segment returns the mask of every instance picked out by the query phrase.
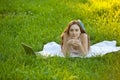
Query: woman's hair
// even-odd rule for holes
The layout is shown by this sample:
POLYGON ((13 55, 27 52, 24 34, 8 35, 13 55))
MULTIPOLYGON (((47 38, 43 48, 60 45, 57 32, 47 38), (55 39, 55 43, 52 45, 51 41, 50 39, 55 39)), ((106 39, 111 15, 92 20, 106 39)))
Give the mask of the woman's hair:
MULTIPOLYGON (((67 34, 69 37, 69 31, 71 26, 75 24, 77 24, 79 26, 81 33, 79 34, 86 33, 87 34, 83 28, 83 26, 81 26, 81 24, 79 20, 71 20, 73 21, 69 22, 67 26, 62 33, 61 36, 62 41, 61 42, 61 48, 63 45, 64 36, 63 38, 64 34, 67 34)), ((88 50, 90 46, 90 38, 88 36, 88 50)))

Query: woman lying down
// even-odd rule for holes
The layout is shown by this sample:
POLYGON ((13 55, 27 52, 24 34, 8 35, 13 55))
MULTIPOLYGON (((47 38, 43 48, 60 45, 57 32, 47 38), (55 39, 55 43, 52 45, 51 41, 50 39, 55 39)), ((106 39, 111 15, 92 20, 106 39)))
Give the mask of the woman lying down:
POLYGON ((83 23, 79 20, 74 20, 70 22, 69 22, 68 26, 65 29, 61 35, 62 42, 61 45, 56 43, 57 42, 49 42, 46 44, 44 46, 42 51, 36 52, 33 51, 32 48, 24 44, 22 44, 27 54, 28 53, 32 53, 38 55, 46 56, 47 57, 54 56, 67 57, 65 56, 74 57, 90 57, 101 56, 108 53, 113 52, 119 51, 120 49, 120 47, 116 47, 116 41, 103 41, 95 44, 91 46, 90 45, 90 40, 88 35, 85 31, 85 29, 83 23))

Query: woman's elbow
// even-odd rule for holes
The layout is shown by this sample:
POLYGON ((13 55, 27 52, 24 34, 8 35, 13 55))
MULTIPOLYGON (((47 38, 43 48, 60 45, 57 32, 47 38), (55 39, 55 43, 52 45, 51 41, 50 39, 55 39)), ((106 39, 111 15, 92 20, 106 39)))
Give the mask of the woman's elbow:
POLYGON ((88 53, 87 49, 86 52, 84 49, 82 56, 86 56, 88 53))

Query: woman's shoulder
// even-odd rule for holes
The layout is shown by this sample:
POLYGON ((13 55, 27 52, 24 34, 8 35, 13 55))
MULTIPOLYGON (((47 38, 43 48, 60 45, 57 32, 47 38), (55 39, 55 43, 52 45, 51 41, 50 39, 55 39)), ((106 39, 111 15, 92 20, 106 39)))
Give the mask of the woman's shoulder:
POLYGON ((87 33, 81 33, 81 35, 80 36, 85 38, 86 37, 87 39, 88 35, 87 33))

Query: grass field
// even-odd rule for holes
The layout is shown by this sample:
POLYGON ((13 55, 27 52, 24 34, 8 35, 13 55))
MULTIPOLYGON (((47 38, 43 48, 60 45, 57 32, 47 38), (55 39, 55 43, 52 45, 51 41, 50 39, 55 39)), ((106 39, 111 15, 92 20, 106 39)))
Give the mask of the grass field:
POLYGON ((120 78, 120 52, 112 53, 105 55, 102 57, 84 58, 86 59, 80 58, 68 58, 52 57, 46 58, 27 55, 25 55, 25 52, 21 44, 23 42, 31 46, 32 46, 35 51, 39 51, 42 50, 44 44, 48 42, 54 41, 58 43, 60 43, 61 39, 60 40, 60 35, 66 26, 67 26, 68 22, 74 19, 81 19, 83 22, 85 26, 86 30, 86 32, 90 35, 91 43, 92 44, 105 40, 116 40, 117 42, 117 46, 120 46, 120 0, 0 0, 0 80, 119 80, 120 78))

